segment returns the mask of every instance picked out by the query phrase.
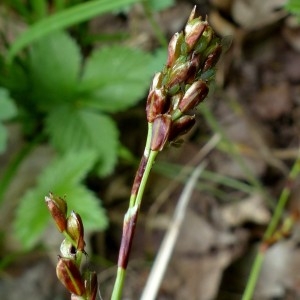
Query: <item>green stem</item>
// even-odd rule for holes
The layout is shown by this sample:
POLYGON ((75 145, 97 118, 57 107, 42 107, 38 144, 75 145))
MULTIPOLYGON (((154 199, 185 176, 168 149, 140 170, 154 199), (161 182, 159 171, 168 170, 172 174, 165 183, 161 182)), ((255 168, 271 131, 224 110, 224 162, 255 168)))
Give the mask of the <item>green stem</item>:
POLYGON ((114 287, 112 295, 111 300, 116 300, 121 299, 123 288, 126 272, 126 271, 124 268, 118 267, 116 280, 114 286, 114 287))
MULTIPOLYGON (((263 246, 268 240, 275 232, 281 217, 283 214, 286 204, 291 192, 291 188, 290 183, 294 181, 300 172, 300 156, 294 164, 292 168, 288 177, 288 185, 282 191, 277 204, 274 212, 266 230, 261 246, 263 246)), ((253 296, 255 288, 262 266, 266 251, 266 249, 262 249, 265 247, 260 247, 260 249, 256 256, 256 257, 252 266, 247 284, 242 300, 251 300, 253 296)))
POLYGON ((139 209, 141 205, 142 200, 148 178, 156 157, 158 153, 157 151, 152 151, 150 147, 152 136, 152 124, 148 122, 148 130, 147 139, 143 156, 136 174, 133 184, 129 203, 129 207, 127 212, 124 218, 123 231, 120 248, 117 274, 115 284, 113 290, 111 300, 117 300, 121 299, 122 292, 126 273, 126 270, 132 243, 135 231, 135 226, 137 221, 139 209))
POLYGON ((253 294, 256 284, 257 280, 259 276, 262 264, 264 259, 265 253, 266 252, 259 251, 255 258, 254 262, 252 266, 251 273, 247 283, 247 285, 243 295, 242 300, 251 300, 253 296, 253 294))

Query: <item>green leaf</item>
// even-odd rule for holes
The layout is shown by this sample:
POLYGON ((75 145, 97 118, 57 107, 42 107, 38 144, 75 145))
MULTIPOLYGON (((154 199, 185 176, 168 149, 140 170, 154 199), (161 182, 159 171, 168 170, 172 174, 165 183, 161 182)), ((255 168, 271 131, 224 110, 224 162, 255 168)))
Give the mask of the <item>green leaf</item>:
POLYGON ((29 27, 29 28, 16 39, 9 49, 7 57, 8 61, 11 61, 18 52, 22 49, 30 44, 34 41, 52 32, 59 30, 64 29, 70 26, 81 22, 86 21, 98 15, 121 8, 128 5, 141 1, 141 0, 100 0, 96 1, 91 1, 82 3, 65 10, 56 13, 52 15, 47 18, 43 19, 29 27))
POLYGON ((99 175, 106 175, 112 171, 115 165, 117 158, 118 136, 118 131, 114 122, 110 117, 94 112, 87 110, 73 108, 66 106, 60 106, 53 110, 49 115, 46 121, 47 130, 53 145, 62 152, 75 151, 79 151, 87 149, 91 149, 97 153, 98 162, 100 162, 98 171, 99 175))
POLYGON ((116 46, 109 48, 104 48, 94 52, 88 59, 85 65, 82 78, 79 89, 82 94, 81 100, 85 105, 92 106, 107 112, 114 112, 126 109, 137 103, 145 93, 148 88, 152 73, 148 66, 152 59, 151 55, 136 49, 132 49, 120 46, 116 46))
POLYGON ((51 191, 55 194, 62 196, 66 195, 68 204, 69 210, 74 210, 82 216, 84 226, 86 230, 95 230, 104 229, 107 224, 107 219, 103 210, 99 204, 99 199, 90 191, 79 183, 83 179, 94 164, 96 157, 94 153, 90 151, 71 153, 63 157, 58 158, 43 171, 38 180, 37 186, 28 191, 21 200, 20 205, 17 210, 16 216, 14 222, 14 226, 15 234, 23 244, 24 248, 29 249, 36 245, 49 221, 50 215, 47 209, 43 198, 51 191))
POLYGON ((14 103, 12 98, 10 98, 8 91, 5 89, 0 87, 0 120, 2 121, 7 120, 17 115, 17 109, 14 103))
POLYGON ((295 14, 300 14, 300 4, 299 0, 291 0, 287 1, 287 2, 285 6, 288 11, 295 14))
MULTIPOLYGON (((5 89, 0 87, 0 121, 4 121, 9 119, 13 117, 17 114, 17 109, 13 101, 10 97, 8 91, 5 89)), ((7 142, 7 132, 5 127, 0 122, 0 153, 2 153, 5 151, 7 142)))
POLYGON ((5 127, 1 124, 0 125, 0 154, 1 154, 6 150, 7 142, 7 131, 5 127))
POLYGON ((150 6, 152 10, 156 11, 160 11, 164 9, 168 8, 174 5, 174 0, 148 0, 149 6, 150 6))
POLYGON ((56 32, 39 40, 33 44, 30 50, 30 55, 29 66, 33 101, 39 104, 42 108, 46 109, 55 105, 59 102, 65 102, 72 99, 78 80, 81 61, 81 57, 79 48, 75 42, 70 36, 63 32, 56 32))
POLYGON ((152 74, 156 73, 162 70, 165 64, 166 64, 168 51, 167 48, 163 47, 161 47, 155 51, 152 57, 152 59, 148 66, 149 70, 151 73, 152 74))
POLYGON ((99 206, 99 201, 91 191, 87 189, 83 186, 77 186, 66 193, 67 199, 68 207, 76 212, 79 212, 86 230, 95 230, 104 229, 108 226, 108 221, 105 212, 103 208, 99 206))

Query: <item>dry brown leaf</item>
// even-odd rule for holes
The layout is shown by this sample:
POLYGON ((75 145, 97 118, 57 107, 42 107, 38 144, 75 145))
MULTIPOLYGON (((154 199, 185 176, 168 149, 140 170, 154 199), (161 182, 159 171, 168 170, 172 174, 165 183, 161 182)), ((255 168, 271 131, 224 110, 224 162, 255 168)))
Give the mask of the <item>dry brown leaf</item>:
POLYGON ((241 26, 245 29, 250 30, 258 29, 267 25, 273 24, 287 15, 287 12, 283 10, 277 10, 283 7, 287 0, 250 0, 234 0, 232 7, 232 16, 235 21, 241 26))
POLYGON ((261 119, 266 120, 275 120, 284 115, 291 113, 292 105, 292 100, 290 94, 290 88, 289 83, 283 81, 273 86, 269 86, 265 87, 255 95, 252 100, 252 107, 256 113, 261 119))
POLYGON ((236 203, 231 203, 225 206, 221 209, 221 213, 222 217, 226 223, 230 226, 238 226, 242 225, 246 222, 252 222, 258 224, 267 224, 270 219, 270 211, 266 208, 265 201, 260 194, 254 194, 248 198, 236 203))

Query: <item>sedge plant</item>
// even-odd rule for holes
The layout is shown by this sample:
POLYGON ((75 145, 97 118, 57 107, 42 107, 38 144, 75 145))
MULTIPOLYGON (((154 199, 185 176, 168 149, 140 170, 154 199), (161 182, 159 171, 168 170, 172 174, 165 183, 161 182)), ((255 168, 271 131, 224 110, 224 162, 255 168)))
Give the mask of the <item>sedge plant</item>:
MULTIPOLYGON (((166 64, 162 71, 155 74, 148 94, 146 106, 146 114, 148 126, 147 138, 144 152, 134 179, 129 200, 129 206, 124 218, 123 229, 119 253, 117 273, 111 299, 116 300, 121 299, 126 272, 139 213, 146 184, 152 167, 158 154, 169 144, 177 141, 181 136, 189 131, 195 125, 195 118, 193 111, 208 95, 210 82, 214 79, 215 66, 221 54, 222 50, 220 39, 216 37, 212 28, 207 21, 195 16, 196 7, 194 7, 183 32, 174 34, 168 46, 168 56, 166 64)), ((58 277, 71 293, 71 299, 95 300, 97 296, 95 289, 97 282, 95 273, 90 273, 85 277, 80 270, 81 257, 84 252, 83 226, 81 221, 76 213, 72 213, 68 218, 66 214, 66 205, 64 199, 50 195, 46 199, 48 207, 61 232, 66 236, 61 248, 62 255, 59 259, 57 270, 58 277)))

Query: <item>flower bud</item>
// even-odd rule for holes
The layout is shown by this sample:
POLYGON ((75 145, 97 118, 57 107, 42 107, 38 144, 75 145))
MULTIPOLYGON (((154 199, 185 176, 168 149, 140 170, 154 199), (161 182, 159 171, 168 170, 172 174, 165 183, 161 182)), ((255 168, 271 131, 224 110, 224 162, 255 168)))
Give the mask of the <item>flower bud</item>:
POLYGON ((77 246, 76 245, 77 250, 82 251, 84 251, 85 244, 84 239, 84 229, 83 224, 81 218, 78 214, 73 211, 72 211, 70 216, 68 217, 67 222, 67 228, 66 230, 69 235, 75 243, 77 246))
POLYGON ((175 63, 176 61, 179 57, 181 53, 182 42, 183 44, 184 42, 184 38, 183 33, 175 33, 171 39, 168 46, 168 52, 167 67, 172 67, 175 63))
POLYGON ((217 43, 212 46, 210 46, 207 50, 207 57, 204 63, 202 70, 202 72, 206 72, 209 69, 213 68, 216 64, 220 57, 222 52, 222 46, 218 43, 217 43))
POLYGON ((86 293, 87 299, 90 300, 96 300, 98 289, 98 284, 96 272, 94 272, 88 271, 84 273, 84 282, 86 293))
POLYGON ((159 115, 165 112, 168 101, 166 100, 166 96, 162 88, 160 89, 155 89, 149 92, 148 99, 147 97, 146 109, 147 119, 149 123, 152 123, 155 118, 159 115))
POLYGON ((71 259, 76 260, 76 256, 77 250, 71 241, 67 238, 65 238, 61 244, 60 246, 60 250, 62 257, 66 258, 70 258, 71 259))
POLYGON ((208 25, 207 22, 203 22, 199 17, 188 22, 185 28, 185 41, 188 46, 189 50, 193 49, 196 44, 201 36, 208 25))
POLYGON ((183 116, 182 116, 178 119, 172 122, 172 124, 169 136, 169 141, 173 141, 177 139, 180 136, 185 134, 194 126, 195 122, 195 116, 185 115, 183 116))
POLYGON ((60 197, 55 196, 51 193, 49 193, 49 196, 46 196, 45 199, 48 209, 51 213, 52 217, 56 223, 58 228, 60 232, 62 232, 67 229, 66 228, 67 221, 66 220, 67 208, 67 204, 65 200, 60 197))
POLYGON ((209 45, 213 37, 214 33, 213 34, 213 30, 208 24, 207 26, 199 39, 196 44, 194 48, 194 52, 196 53, 200 53, 200 54, 204 52, 207 48, 209 45))
POLYGON ((166 84, 169 89, 173 87, 175 85, 181 84, 187 82, 185 81, 189 78, 190 68, 194 66, 192 66, 190 61, 183 62, 177 61, 176 63, 171 70, 169 75, 169 79, 167 83, 166 84))
POLYGON ((56 268, 57 277, 68 290, 72 293, 78 296, 84 295, 85 293, 85 288, 83 279, 78 268, 75 263, 72 259, 60 257, 56 268))
POLYGON ((162 85, 162 77, 163 77, 161 72, 159 72, 155 74, 153 78, 151 88, 150 86, 150 91, 157 89, 160 89, 162 85))
POLYGON ((171 97, 171 104, 172 108, 171 113, 172 115, 173 111, 177 110, 180 102, 183 97, 183 93, 182 92, 178 92, 178 93, 171 97))
POLYGON ((186 77, 186 83, 189 84, 193 83, 195 81, 197 73, 199 72, 200 68, 200 54, 193 53, 191 58, 190 61, 190 65, 188 73, 186 77))
POLYGON ((168 140, 170 129, 172 121, 170 115, 165 114, 157 117, 155 119, 153 123, 152 132, 152 136, 150 148, 154 151, 161 151, 164 147, 166 143, 168 140))
POLYGON ((201 102, 204 100, 207 95, 209 90, 207 85, 204 81, 200 80, 198 80, 191 85, 186 92, 183 97, 179 104, 179 110, 183 113, 187 112, 188 110, 193 109, 201 102))

